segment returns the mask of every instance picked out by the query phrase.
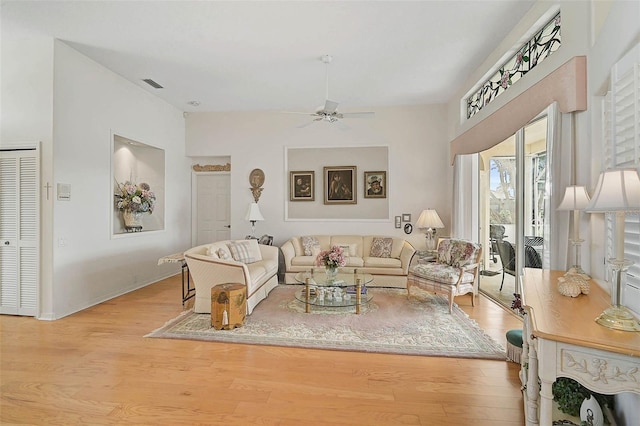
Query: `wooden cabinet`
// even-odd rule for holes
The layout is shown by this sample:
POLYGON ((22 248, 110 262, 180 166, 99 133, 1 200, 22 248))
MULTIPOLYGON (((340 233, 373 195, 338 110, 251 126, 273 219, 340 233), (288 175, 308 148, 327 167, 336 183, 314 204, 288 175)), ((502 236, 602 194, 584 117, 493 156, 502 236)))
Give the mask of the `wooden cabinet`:
POLYGON ((563 296, 557 291, 557 279, 565 272, 526 268, 522 278, 522 302, 526 312, 523 331, 523 343, 522 366, 520 376, 523 385, 526 425, 552 425, 552 385, 557 377, 570 377, 594 392, 611 394, 626 392, 640 393, 640 333, 614 330, 596 324, 595 319, 610 303, 610 296, 592 280, 589 294, 574 298, 563 296))

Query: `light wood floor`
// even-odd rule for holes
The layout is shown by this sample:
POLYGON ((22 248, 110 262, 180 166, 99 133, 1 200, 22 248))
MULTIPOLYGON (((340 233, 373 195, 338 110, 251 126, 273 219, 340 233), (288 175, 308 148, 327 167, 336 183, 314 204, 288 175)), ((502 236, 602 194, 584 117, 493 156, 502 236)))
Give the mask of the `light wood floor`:
MULTIPOLYGON (((146 338, 141 337, 182 312, 179 275, 51 323, 20 317, 0 316, 0 424, 65 425, 137 424, 170 425, 220 424, 237 425, 523 425, 523 410, 517 365, 509 362, 360 353, 146 338)), ((504 332, 521 326, 519 319, 482 296, 477 299, 475 308, 470 307, 470 298, 465 296, 458 299, 463 308, 486 331, 504 345, 504 332)))

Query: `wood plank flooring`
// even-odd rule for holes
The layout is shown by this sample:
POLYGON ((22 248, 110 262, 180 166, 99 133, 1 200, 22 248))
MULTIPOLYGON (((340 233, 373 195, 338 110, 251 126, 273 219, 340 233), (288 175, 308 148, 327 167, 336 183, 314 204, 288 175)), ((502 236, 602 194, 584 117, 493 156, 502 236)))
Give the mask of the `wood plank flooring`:
MULTIPOLYGON (((144 335, 159 327, 182 311, 179 274, 178 275, 51 323, 23 317, 0 316, 0 424, 61 425, 196 425, 420 425, 522 425, 524 417, 517 365, 510 362, 361 353, 161 339, 144 339, 144 335)), ((519 319, 482 295, 471 308, 470 297, 464 296, 456 301, 489 334, 505 346, 504 335, 507 330, 522 327, 519 319)))

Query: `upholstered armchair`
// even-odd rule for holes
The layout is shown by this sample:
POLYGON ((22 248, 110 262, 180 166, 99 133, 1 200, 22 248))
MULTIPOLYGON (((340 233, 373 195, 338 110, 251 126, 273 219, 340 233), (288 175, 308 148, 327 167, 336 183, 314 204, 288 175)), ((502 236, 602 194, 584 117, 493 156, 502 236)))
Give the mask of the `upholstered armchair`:
POLYGON ((472 306, 475 306, 475 292, 482 249, 480 245, 473 242, 459 239, 441 239, 439 243, 435 262, 414 265, 409 270, 407 282, 408 297, 411 297, 411 291, 414 286, 428 292, 448 295, 449 310, 451 314, 454 297, 471 293, 472 306))

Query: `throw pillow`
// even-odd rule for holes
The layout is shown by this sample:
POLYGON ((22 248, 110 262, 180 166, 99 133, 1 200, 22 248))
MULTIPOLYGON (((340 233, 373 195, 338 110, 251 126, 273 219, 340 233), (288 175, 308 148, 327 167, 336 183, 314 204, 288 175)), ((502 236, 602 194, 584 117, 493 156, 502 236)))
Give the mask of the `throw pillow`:
POLYGON ((233 242, 226 244, 229 248, 231 255, 235 261, 241 262, 247 264, 255 262, 255 258, 251 254, 251 249, 249 244, 246 240, 241 242, 233 242))
POLYGON ((338 246, 342 248, 344 256, 348 257, 351 256, 356 256, 357 250, 357 244, 339 244, 338 246))
POLYGON ((373 238, 371 247, 370 252, 370 257, 389 258, 391 255, 391 251, 393 243, 393 238, 381 238, 375 237, 377 238, 373 238))
POLYGON ((221 248, 219 249, 218 249, 216 253, 221 260, 230 260, 231 258, 231 256, 229 252, 221 248))
POLYGON ((306 256, 312 256, 313 254, 313 247, 315 246, 319 246, 319 242, 315 237, 309 236, 303 236, 301 239, 303 249, 305 257, 306 256))
POLYGON ((211 257, 218 258, 220 258, 219 257, 215 248, 216 247, 210 246, 206 248, 206 255, 211 257))

